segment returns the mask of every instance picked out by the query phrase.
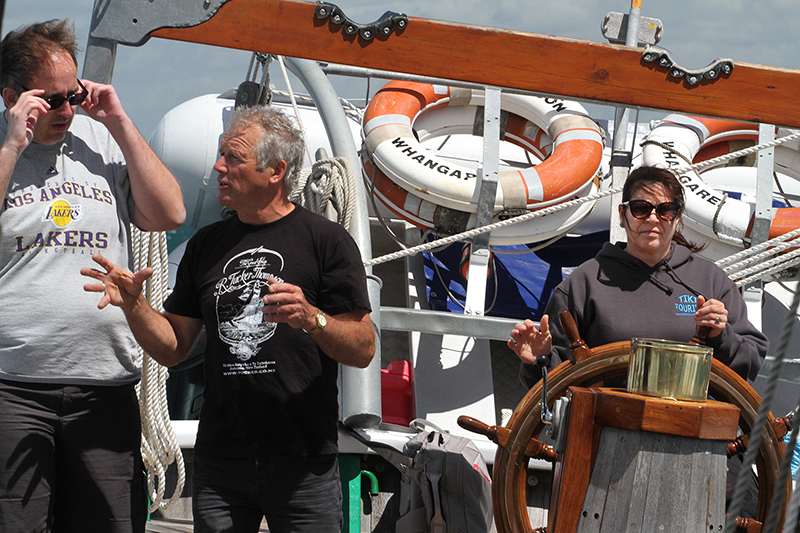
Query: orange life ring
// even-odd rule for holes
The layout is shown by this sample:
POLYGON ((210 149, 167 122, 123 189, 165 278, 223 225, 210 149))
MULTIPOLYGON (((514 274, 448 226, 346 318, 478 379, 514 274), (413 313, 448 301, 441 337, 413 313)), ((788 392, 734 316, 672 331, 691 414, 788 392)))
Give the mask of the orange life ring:
MULTIPOLYGON (((415 225, 427 229, 435 228, 448 232, 460 231, 474 223, 466 221, 477 209, 476 196, 477 170, 445 159, 423 147, 414 125, 430 117, 443 117, 440 129, 449 133, 455 127, 441 110, 456 108, 471 110, 473 119, 483 103, 483 91, 418 83, 394 81, 389 83, 374 96, 365 113, 363 129, 365 140, 365 171, 378 197, 392 212, 415 225), (443 213, 449 218, 440 226, 443 213)), ((544 161, 524 169, 501 172, 494 209, 497 219, 558 203, 594 191, 593 181, 601 165, 603 153, 603 137, 600 129, 579 104, 558 99, 503 94, 501 106, 507 117, 503 131, 504 139, 517 145, 544 161)), ((492 233, 493 243, 515 244, 542 240, 571 228, 587 216, 587 207, 581 206, 537 220, 538 229, 519 227, 503 236, 492 233)))

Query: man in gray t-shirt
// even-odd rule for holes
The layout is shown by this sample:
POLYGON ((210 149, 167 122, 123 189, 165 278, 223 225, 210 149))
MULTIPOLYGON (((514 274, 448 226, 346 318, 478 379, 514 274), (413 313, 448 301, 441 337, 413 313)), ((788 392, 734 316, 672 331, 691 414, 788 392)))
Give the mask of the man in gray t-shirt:
POLYGON ((78 79, 74 28, 66 21, 51 21, 11 31, 2 42, 0 83, 6 108, 0 120, 0 300, 0 532, 49 531, 52 527, 65 531, 144 531, 146 504, 141 462, 139 413, 134 387, 142 372, 135 363, 136 345, 122 313, 99 312, 94 301, 83 293, 79 271, 97 251, 115 257, 121 264, 132 265, 129 223, 149 231, 174 230, 186 217, 178 184, 137 131, 111 86, 78 79), (88 116, 75 116, 79 105, 88 116))

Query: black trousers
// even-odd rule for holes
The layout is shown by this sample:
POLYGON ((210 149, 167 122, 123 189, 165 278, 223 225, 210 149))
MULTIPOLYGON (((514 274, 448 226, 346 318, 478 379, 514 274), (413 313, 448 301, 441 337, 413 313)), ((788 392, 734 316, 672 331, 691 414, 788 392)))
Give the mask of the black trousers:
POLYGON ((133 385, 113 386, 70 386, 0 381, 0 531, 5 533, 58 532, 141 533, 145 528, 147 499, 140 448, 141 428, 138 403, 133 385))

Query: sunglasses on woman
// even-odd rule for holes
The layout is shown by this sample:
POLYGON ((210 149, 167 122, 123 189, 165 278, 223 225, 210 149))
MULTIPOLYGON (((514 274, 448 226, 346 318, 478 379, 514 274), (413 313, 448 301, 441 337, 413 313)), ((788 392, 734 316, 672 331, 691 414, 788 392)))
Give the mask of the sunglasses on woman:
POLYGON ((645 200, 631 200, 620 204, 624 207, 629 208, 630 212, 634 218, 641 219, 647 219, 654 209, 657 215, 661 220, 668 221, 672 221, 678 216, 680 209, 679 205, 674 202, 665 202, 661 203, 656 206, 645 200))
MULTIPOLYGON (((58 95, 47 98, 43 98, 50 108, 51 111, 59 108, 63 105, 65 101, 69 103, 70 106, 75 106, 81 104, 88 95, 88 91, 78 78, 77 82, 81 90, 81 92, 72 93, 65 96, 58 95)), ((31 90, 21 86, 24 91, 28 91, 31 90)))

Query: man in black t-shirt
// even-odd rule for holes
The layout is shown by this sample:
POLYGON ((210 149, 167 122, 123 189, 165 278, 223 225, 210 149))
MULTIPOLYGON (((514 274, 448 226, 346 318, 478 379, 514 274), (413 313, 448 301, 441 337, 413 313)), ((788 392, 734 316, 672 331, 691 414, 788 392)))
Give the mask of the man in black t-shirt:
POLYGON ((365 368, 374 356, 375 344, 364 270, 356 243, 343 228, 288 201, 305 152, 301 134, 283 113, 266 106, 236 109, 221 145, 217 164, 220 203, 236 212, 233 217, 201 229, 189 242, 163 315, 150 308, 140 291, 151 270, 128 273, 99 255, 94 258, 103 270, 83 268, 82 273, 102 282, 85 286, 88 291, 105 293, 98 306, 121 306, 140 345, 156 360, 168 367, 184 359, 204 326, 206 330, 205 376, 206 386, 194 456, 193 503, 195 532, 256 532, 265 515, 271 532, 339 532, 342 526, 341 499, 337 462, 338 363, 365 368))

